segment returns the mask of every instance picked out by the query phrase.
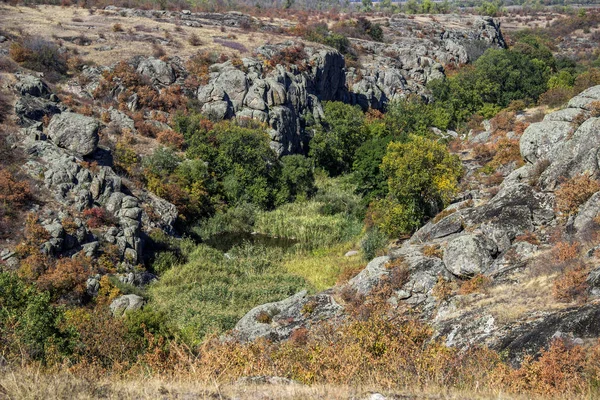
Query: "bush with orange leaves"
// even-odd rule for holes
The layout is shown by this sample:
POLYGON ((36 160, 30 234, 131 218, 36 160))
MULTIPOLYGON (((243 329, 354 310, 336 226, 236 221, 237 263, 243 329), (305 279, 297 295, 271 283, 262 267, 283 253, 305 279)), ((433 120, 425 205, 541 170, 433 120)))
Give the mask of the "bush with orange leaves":
POLYGON ((573 260, 579 257, 580 249, 580 244, 577 242, 572 242, 562 241, 555 244, 551 252, 554 259, 560 262, 564 262, 573 260))
POLYGON ((586 395, 590 398, 597 398, 598 392, 598 380, 600 376, 600 365, 597 358, 600 353, 600 342, 588 348, 578 345, 571 344, 561 339, 555 339, 546 350, 542 351, 540 357, 536 359, 530 356, 526 356, 519 369, 512 369, 507 365, 503 365, 498 370, 497 375, 499 379, 500 386, 513 393, 527 393, 548 396, 558 396, 568 398, 568 394, 581 394, 586 395))
POLYGON ((83 215, 86 219, 87 227, 94 228, 99 228, 105 226, 113 226, 117 224, 116 218, 105 209, 98 207, 93 208, 84 210, 83 215))
POLYGON ((589 270, 583 262, 577 261, 566 267, 561 274, 555 280, 553 286, 553 295, 555 299, 564 302, 570 302, 575 301, 582 302, 586 300, 588 287, 587 278, 589 274, 589 270))
POLYGON ((8 211, 23 207, 28 201, 32 200, 32 194, 28 182, 21 179, 17 179, 12 173, 5 169, 0 168, 0 207, 8 211))
POLYGON ((467 295, 469 294, 483 291, 491 285, 492 279, 482 274, 477 274, 470 279, 466 281, 461 284, 459 290, 459 294, 463 295, 467 295))
POLYGON ((172 147, 176 149, 182 149, 185 142, 183 135, 172 130, 162 130, 157 135, 157 139, 159 143, 172 147))
POLYGON ((36 281, 41 289, 49 291, 52 295, 53 299, 74 303, 80 302, 86 294, 86 282, 89 277, 94 275, 98 272, 96 266, 91 258, 81 255, 73 258, 67 257, 59 259, 44 272, 36 281))
POLYGON ((587 201, 592 195, 600 190, 600 182, 587 175, 582 174, 574 177, 561 184, 559 188, 555 191, 556 201, 556 209, 566 217, 573 214, 578 211, 579 207, 587 201))

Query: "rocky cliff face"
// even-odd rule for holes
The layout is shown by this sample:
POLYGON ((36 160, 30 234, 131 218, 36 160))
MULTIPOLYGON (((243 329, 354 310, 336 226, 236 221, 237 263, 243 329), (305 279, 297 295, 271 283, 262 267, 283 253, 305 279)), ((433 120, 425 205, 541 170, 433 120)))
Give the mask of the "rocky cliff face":
MULTIPOLYGON (((470 63, 489 47, 505 47, 499 24, 492 18, 468 17, 459 24, 458 17, 442 16, 440 20, 421 20, 397 17, 392 18, 386 30, 386 43, 352 39, 353 44, 358 50, 358 66, 348 67, 344 56, 334 49, 321 45, 296 40, 264 45, 254 49, 253 56, 210 65, 202 86, 188 88, 189 95, 198 98, 201 112, 216 120, 232 118, 251 118, 268 124, 273 148, 281 155, 304 152, 311 137, 310 125, 322 118, 322 101, 341 101, 359 105, 363 108, 383 109, 388 102, 412 94, 427 96, 425 85, 432 80, 444 78, 444 65, 470 63)), ((185 61, 176 57, 169 60, 152 58, 144 59, 138 57, 130 61, 139 73, 146 77, 158 88, 163 89, 172 85, 183 85, 190 72, 186 70, 185 61)), ((113 11, 159 19, 180 19, 191 26, 199 21, 210 20, 213 24, 223 26, 238 26, 251 23, 258 26, 261 22, 236 14, 211 15, 117 9, 113 11)), ((77 94, 91 95, 99 84, 101 69, 91 68, 83 74, 92 81, 83 88, 72 87, 77 94)), ((136 110, 138 99, 134 97, 127 100, 130 110, 136 110)), ((114 87, 111 94, 116 98, 126 88, 114 87)), ((53 103, 36 106, 54 107, 53 103)), ((268 30, 268 24, 259 28, 268 30)))
POLYGON ((455 16, 442 15, 435 18, 398 16, 391 18, 386 33, 386 43, 354 39, 353 43, 361 52, 361 68, 348 68, 346 73, 350 101, 364 108, 382 109, 388 101, 404 97, 409 94, 426 95, 425 85, 432 80, 443 78, 445 66, 452 64, 457 65, 466 64, 474 61, 489 47, 505 48, 506 44, 497 21, 488 17, 466 17, 461 21, 455 16))
MULTIPOLYGON (((99 129, 103 124, 94 118, 71 112, 68 107, 58 101, 41 79, 29 75, 21 77, 16 87, 21 96, 16 102, 16 113, 24 128, 13 135, 12 141, 20 143, 28 157, 23 169, 33 179, 40 181, 40 185, 49 195, 43 208, 38 210, 40 224, 50 233, 50 239, 42 245, 43 252, 58 257, 71 256, 81 252, 90 257, 99 256, 100 248, 105 245, 115 245, 122 263, 119 268, 123 282, 141 284, 153 278, 149 274, 137 272, 134 266, 142 261, 144 238, 152 229, 161 229, 171 234, 177 215, 176 207, 144 190, 138 189, 128 183, 112 169, 111 155, 109 150, 99 145, 99 129), (83 216, 86 212, 94 209, 107 211, 114 220, 109 226, 92 229, 86 224, 83 216), (65 227, 65 220, 72 220, 74 226, 65 227), (43 117, 49 120, 48 126, 44 128, 43 117)), ((97 278, 90 278, 89 289, 93 292, 98 285, 97 278)), ((10 266, 10 257, 6 257, 10 266)))
MULTIPOLYGON (((600 212, 600 192, 594 194, 573 213, 567 214, 556 203, 556 191, 571 178, 584 177, 600 178, 600 134, 598 112, 600 85, 589 89, 572 99, 566 108, 547 115, 543 121, 530 125, 520 137, 520 152, 526 164, 512 172, 506 171, 506 177, 492 197, 469 192, 420 229, 408 240, 389 251, 388 255, 372 260, 363 271, 346 284, 313 297, 298 295, 268 309, 286 310, 285 318, 281 320, 273 312, 271 325, 266 326, 247 316, 237 324, 235 335, 246 340, 261 336, 283 339, 290 335, 288 327, 309 326, 317 319, 343 318, 350 304, 344 300, 344 293, 350 291, 359 296, 370 296, 400 268, 407 272, 406 278, 398 282, 386 300, 392 306, 409 307, 432 325, 436 336, 444 339, 448 345, 462 347, 474 344, 482 344, 498 350, 507 350, 512 361, 518 363, 524 354, 535 354, 553 338, 560 337, 577 342, 600 336, 597 304, 599 295, 595 236, 590 233, 597 230, 597 217, 600 212), (579 264, 577 268, 587 268, 587 292, 579 302, 569 300, 557 301, 552 284, 553 279, 568 269, 568 262, 579 264), (294 310, 311 301, 321 304, 325 296, 334 307, 317 308, 309 315, 294 310), (474 278, 486 283, 488 289, 474 292, 455 289, 474 278), (562 246, 575 246, 582 246, 584 257, 571 259, 556 250, 562 246)), ((259 306, 247 315, 263 310, 264 306, 259 306)))

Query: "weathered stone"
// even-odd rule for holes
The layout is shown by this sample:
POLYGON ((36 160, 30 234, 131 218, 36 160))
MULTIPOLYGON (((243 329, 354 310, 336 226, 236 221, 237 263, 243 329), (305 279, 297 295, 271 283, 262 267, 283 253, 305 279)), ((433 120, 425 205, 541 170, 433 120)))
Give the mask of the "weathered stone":
POLYGON ((48 86, 39 77, 35 77, 30 75, 25 75, 20 78, 18 83, 15 85, 15 89, 23 96, 28 95, 35 97, 44 97, 46 98, 50 96, 51 92, 48 86))
POLYGON ((166 62, 162 60, 151 57, 141 61, 137 68, 137 72, 150 78, 155 85, 169 85, 175 82, 176 76, 172 66, 166 62))
POLYGON ((48 135, 52 141, 58 146, 69 150, 81 156, 91 155, 96 149, 99 139, 98 131, 99 125, 98 121, 93 118, 73 113, 62 113, 53 117, 48 127, 48 135))
POLYGON ((365 268, 356 276, 349 281, 347 285, 361 294, 368 294, 381 280, 383 276, 389 275, 389 270, 385 266, 388 261, 390 261, 390 257, 386 256, 378 257, 369 262, 365 268))
POLYGON ((485 272, 492 263, 493 259, 491 255, 495 250, 485 238, 480 235, 470 234, 458 237, 449 242, 444 252, 443 261, 447 269, 453 274, 459 277, 470 277, 485 272))
POLYGON ((122 316, 127 313, 133 311, 138 310, 142 308, 144 304, 144 299, 138 295, 132 294, 127 295, 123 295, 115 299, 110 305, 110 310, 114 316, 122 316))

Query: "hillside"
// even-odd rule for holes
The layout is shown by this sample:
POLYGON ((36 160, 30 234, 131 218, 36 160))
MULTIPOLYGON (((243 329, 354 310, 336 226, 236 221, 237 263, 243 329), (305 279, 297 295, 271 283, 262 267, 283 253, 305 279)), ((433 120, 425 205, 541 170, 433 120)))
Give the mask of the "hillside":
POLYGON ((0 398, 99 398, 499 398, 595 398, 599 378, 598 248, 600 179, 599 149, 600 85, 596 46, 597 14, 539 14, 549 27, 523 31, 519 15, 503 15, 514 22, 506 36, 498 19, 470 14, 294 13, 276 18, 254 13, 122 8, 110 5, 101 9, 44 5, 29 7, 2 4, 0 8, 0 367, 0 398), (591 46, 593 55, 579 51, 591 46))

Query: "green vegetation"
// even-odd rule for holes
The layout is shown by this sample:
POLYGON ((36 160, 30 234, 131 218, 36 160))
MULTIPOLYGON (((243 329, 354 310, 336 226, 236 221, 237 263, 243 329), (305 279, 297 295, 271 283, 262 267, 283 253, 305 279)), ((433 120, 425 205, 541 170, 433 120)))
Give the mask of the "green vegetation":
POLYGON ((189 256, 189 262, 169 269, 156 284, 151 285, 149 292, 151 301, 148 307, 166 315, 169 322, 175 326, 188 343, 198 343, 208 333, 218 333, 231 329, 240 318, 253 307, 259 304, 280 300, 310 286, 300 277, 289 274, 281 265, 283 254, 280 249, 243 245, 235 247, 228 252, 226 257, 223 253, 204 245, 199 245, 189 256))
POLYGON ((372 222, 386 233, 395 236, 413 231, 419 227, 427 217, 432 217, 445 207, 457 190, 458 180, 462 173, 462 167, 458 157, 450 154, 444 145, 424 137, 414 136, 406 143, 391 142, 383 159, 382 168, 388 179, 388 196, 384 199, 373 201, 371 209, 372 222))

